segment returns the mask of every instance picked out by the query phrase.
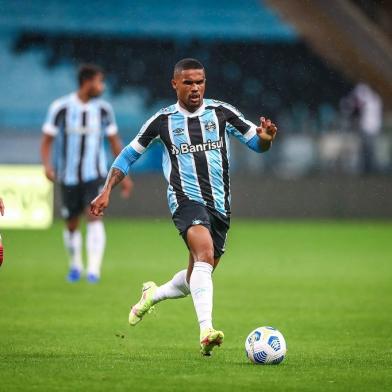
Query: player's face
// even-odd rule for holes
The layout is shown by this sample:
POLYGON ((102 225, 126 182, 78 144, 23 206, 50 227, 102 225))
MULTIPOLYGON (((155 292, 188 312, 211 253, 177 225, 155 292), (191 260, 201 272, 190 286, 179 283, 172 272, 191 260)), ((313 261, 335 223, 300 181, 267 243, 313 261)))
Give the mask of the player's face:
POLYGON ((192 69, 188 70, 184 70, 175 74, 171 84, 176 91, 177 97, 181 105, 191 112, 195 111, 202 105, 205 89, 206 82, 204 70, 198 69, 192 69))
POLYGON ((104 80, 104 76, 102 73, 98 73, 91 79, 85 82, 88 84, 88 93, 91 98, 99 97, 104 92, 105 86, 104 80))

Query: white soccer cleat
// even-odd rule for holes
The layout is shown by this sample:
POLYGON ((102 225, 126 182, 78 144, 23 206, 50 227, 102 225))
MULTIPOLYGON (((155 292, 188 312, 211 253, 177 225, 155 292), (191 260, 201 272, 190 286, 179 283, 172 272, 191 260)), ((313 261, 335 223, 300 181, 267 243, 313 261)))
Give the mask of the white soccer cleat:
POLYGON ((142 294, 141 298, 138 303, 133 306, 129 314, 129 325, 134 326, 141 321, 141 320, 146 313, 150 313, 154 309, 153 304, 153 296, 157 288, 157 286, 154 282, 150 281, 143 284, 142 290, 142 294))

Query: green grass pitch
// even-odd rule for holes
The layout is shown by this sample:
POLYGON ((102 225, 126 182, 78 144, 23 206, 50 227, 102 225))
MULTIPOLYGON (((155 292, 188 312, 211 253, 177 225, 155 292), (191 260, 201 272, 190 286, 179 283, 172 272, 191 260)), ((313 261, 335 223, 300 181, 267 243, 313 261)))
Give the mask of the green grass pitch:
POLYGON ((214 325, 225 332, 225 342, 210 359, 201 357, 198 350, 198 327, 191 298, 167 301, 158 305, 156 313, 149 315, 135 328, 128 327, 127 320, 130 305, 139 299, 141 283, 147 279, 162 283, 187 264, 186 248, 169 220, 106 220, 108 240, 102 281, 95 287, 86 283, 68 284, 65 280, 67 265, 62 243, 62 223, 58 222, 48 231, 3 231, 6 259, 0 270, 0 391, 318 391, 388 391, 392 387, 392 224, 387 222, 267 222, 233 220, 227 251, 214 275, 214 325), (281 330, 287 340, 288 356, 279 366, 257 366, 248 362, 244 354, 244 341, 250 330, 263 325, 272 325, 281 330))

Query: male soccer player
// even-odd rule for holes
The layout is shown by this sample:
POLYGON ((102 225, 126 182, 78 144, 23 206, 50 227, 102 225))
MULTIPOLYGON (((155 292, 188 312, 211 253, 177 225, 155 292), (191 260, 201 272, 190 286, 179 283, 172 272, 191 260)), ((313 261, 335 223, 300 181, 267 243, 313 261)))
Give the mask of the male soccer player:
POLYGON ((168 183, 168 201, 174 223, 181 234, 189 250, 189 262, 188 269, 177 272, 171 280, 159 287, 153 282, 148 282, 143 285, 142 296, 139 302, 133 306, 129 315, 129 324, 136 325, 154 304, 166 299, 184 297, 191 294, 199 323, 201 354, 210 355, 214 347, 222 343, 224 336, 223 332, 213 328, 212 321, 213 286, 211 275, 225 249, 226 237, 230 220, 229 135, 233 135, 257 153, 269 150, 277 130, 276 126, 269 120, 261 119, 261 123, 258 127, 246 119, 232 106, 222 102, 210 99, 203 99, 206 82, 204 67, 198 60, 188 58, 180 61, 175 65, 172 85, 177 94, 177 103, 161 110, 146 122, 137 136, 121 153, 112 165, 102 192, 91 202, 91 209, 93 214, 100 216, 108 205, 111 189, 126 176, 130 167, 154 140, 160 141, 163 146, 163 170, 168 183))
MULTIPOLYGON (((58 181, 61 187, 62 205, 62 214, 66 224, 66 228, 63 234, 65 246, 69 253, 70 261, 70 269, 68 275, 68 281, 73 282, 79 281, 84 270, 82 259, 82 238, 79 226, 81 214, 85 213, 87 220, 87 280, 91 283, 96 283, 100 280, 101 265, 105 247, 106 236, 103 223, 100 218, 91 214, 88 207, 91 200, 98 193, 104 182, 107 172, 107 166, 104 147, 104 136, 108 139, 113 155, 117 156, 121 151, 122 147, 113 111, 109 103, 98 97, 104 92, 104 73, 100 67, 91 64, 81 65, 78 74, 79 89, 75 92, 55 100, 49 108, 47 118, 43 126, 43 136, 41 146, 41 156, 47 178, 52 181, 58 181), (52 149, 55 159, 53 168, 51 156, 52 149), (55 139, 55 148, 52 147, 55 139)), ((131 179, 127 176, 122 184, 122 197, 128 197, 132 186, 131 179)))

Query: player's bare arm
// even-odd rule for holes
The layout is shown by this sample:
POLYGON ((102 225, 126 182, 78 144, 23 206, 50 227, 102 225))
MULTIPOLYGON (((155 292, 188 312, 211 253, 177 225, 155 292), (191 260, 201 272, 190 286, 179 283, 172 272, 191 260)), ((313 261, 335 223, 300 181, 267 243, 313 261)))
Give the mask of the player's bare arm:
MULTIPOLYGON (((117 157, 121 152, 123 147, 120 139, 118 135, 116 134, 108 137, 112 152, 114 157, 117 157)), ((122 190, 121 191, 121 196, 124 198, 128 198, 130 195, 132 191, 133 187, 133 183, 132 179, 128 176, 127 177, 126 175, 121 183, 122 190)))
POLYGON ((256 131, 260 139, 260 145, 261 149, 263 152, 267 151, 271 147, 272 143, 276 136, 277 130, 276 124, 272 123, 270 119, 265 119, 264 117, 260 117, 260 126, 256 128, 256 131))
POLYGON ((93 215, 98 216, 102 216, 104 210, 108 207, 109 203, 111 190, 118 184, 126 177, 124 173, 120 170, 112 167, 109 172, 103 189, 101 193, 90 203, 90 210, 93 215))
POLYGON ((41 159, 44 166, 45 174, 48 179, 53 182, 55 181, 55 173, 51 163, 51 154, 54 137, 50 135, 46 134, 43 134, 41 142, 41 150, 40 148, 41 155, 41 159))
POLYGON ((5 210, 4 204, 2 199, 0 197, 0 213, 3 217, 4 213, 4 208, 5 210))

